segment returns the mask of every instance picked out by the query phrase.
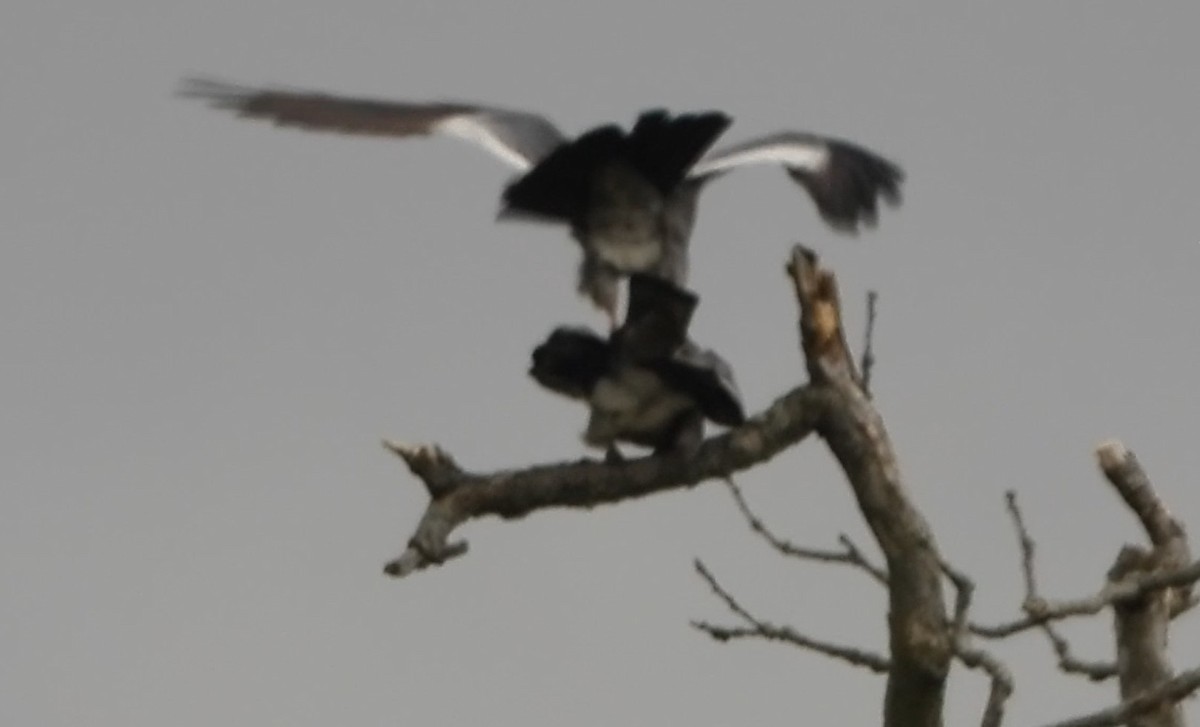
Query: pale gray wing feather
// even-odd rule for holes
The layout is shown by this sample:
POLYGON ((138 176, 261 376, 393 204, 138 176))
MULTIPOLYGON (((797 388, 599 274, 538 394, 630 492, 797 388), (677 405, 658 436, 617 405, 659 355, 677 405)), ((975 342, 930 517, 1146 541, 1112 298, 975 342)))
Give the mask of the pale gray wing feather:
POLYGON ((828 161, 829 149, 827 140, 817 135, 804 132, 784 131, 714 150, 702 158, 689 172, 689 177, 700 177, 723 172, 741 166, 768 163, 803 169, 812 172, 817 171, 828 161))
POLYGON ((518 169, 527 169, 564 141, 563 136, 551 122, 541 115, 491 107, 453 102, 411 103, 345 97, 303 90, 254 88, 210 79, 186 79, 179 89, 179 95, 203 100, 218 108, 228 109, 243 117, 268 119, 279 125, 339 133, 399 137, 438 134, 456 137, 477 145, 518 169))
POLYGON ((879 198, 895 206, 900 200, 900 186, 905 176, 899 166, 866 148, 850 142, 803 132, 787 131, 777 133, 714 152, 697 163, 689 173, 691 177, 701 179, 741 166, 764 163, 781 164, 793 179, 807 190, 823 219, 834 228, 846 232, 855 232, 860 222, 869 226, 876 222, 879 198))

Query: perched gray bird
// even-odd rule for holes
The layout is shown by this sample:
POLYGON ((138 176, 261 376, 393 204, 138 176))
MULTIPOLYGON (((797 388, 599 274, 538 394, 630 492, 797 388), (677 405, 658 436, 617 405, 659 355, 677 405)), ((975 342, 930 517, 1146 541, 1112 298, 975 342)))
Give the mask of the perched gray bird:
POLYGON ((180 94, 201 99, 245 117, 269 119, 280 125, 344 133, 399 137, 438 134, 473 142, 524 173, 504 190, 501 217, 530 217, 568 223, 584 254, 579 273, 579 289, 616 321, 618 281, 622 275, 645 271, 685 286, 687 277, 687 250, 699 191, 705 182, 736 167, 759 163, 781 164, 811 195, 823 219, 838 231, 854 232, 860 223, 871 225, 876 221, 879 197, 896 205, 903 174, 896 165, 865 149, 845 141, 799 132, 778 133, 705 154, 732 120, 720 111, 672 116, 660 110, 643 113, 629 132, 616 125, 600 126, 570 141, 543 115, 455 102, 413 103, 356 99, 303 91, 251 88, 213 80, 193 79, 184 82, 180 94))
POLYGON ((618 441, 653 448, 656 454, 693 453, 702 440, 704 419, 728 426, 739 425, 746 419, 730 366, 714 352, 701 349, 687 338, 686 331, 697 302, 696 296, 664 280, 636 273, 630 279, 630 300, 625 323, 606 340, 586 328, 558 327, 533 353, 530 375, 542 385, 554 392, 589 403, 590 415, 584 439, 587 444, 607 449, 612 456, 618 441))

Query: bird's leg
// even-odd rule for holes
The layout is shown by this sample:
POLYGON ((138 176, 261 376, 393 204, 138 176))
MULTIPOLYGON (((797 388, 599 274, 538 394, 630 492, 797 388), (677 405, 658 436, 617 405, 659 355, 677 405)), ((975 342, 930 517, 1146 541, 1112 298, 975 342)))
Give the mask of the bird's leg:
POLYGON ((692 411, 682 414, 676 423, 669 441, 664 445, 655 449, 655 456, 676 456, 686 459, 692 458, 698 451, 703 441, 704 428, 702 415, 697 411, 692 411))

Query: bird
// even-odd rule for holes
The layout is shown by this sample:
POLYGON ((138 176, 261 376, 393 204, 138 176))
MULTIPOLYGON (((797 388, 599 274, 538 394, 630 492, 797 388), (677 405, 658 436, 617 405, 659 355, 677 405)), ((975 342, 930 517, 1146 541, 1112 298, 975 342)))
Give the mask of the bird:
POLYGON ((650 273, 684 286, 688 275, 687 247, 694 223, 699 193, 707 182, 741 166, 768 163, 781 165, 808 193, 826 224, 845 234, 876 223, 880 199, 897 206, 904 174, 896 164, 853 142, 806 132, 782 131, 712 151, 711 147, 733 120, 720 110, 672 116, 662 109, 643 112, 628 132, 617 124, 604 124, 570 139, 542 114, 466 102, 398 102, 281 88, 258 88, 206 78, 184 79, 178 93, 246 117, 309 130, 402 138, 435 135, 453 137, 480 146, 521 174, 504 188, 499 219, 527 218, 566 223, 583 250, 576 288, 609 316, 612 330, 617 327, 620 279, 634 272, 650 273))
POLYGON ((606 339, 587 328, 560 325, 533 351, 530 375, 547 390, 587 403, 591 414, 583 437, 585 444, 605 449, 608 460, 619 460, 618 441, 651 448, 656 455, 693 455, 702 441, 705 419, 727 426, 738 426, 746 419, 731 367, 715 352, 702 348, 687 338, 687 328, 699 299, 694 294, 654 275, 636 273, 630 276, 629 306, 624 323, 606 339))

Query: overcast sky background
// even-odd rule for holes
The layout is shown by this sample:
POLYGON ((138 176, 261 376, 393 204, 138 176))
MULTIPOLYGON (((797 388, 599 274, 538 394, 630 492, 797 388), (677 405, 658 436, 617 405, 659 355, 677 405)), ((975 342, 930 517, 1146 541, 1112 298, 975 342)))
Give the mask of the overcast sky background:
MULTIPOLYGON (((427 500, 423 488, 378 443, 382 436, 444 444, 465 466, 479 470, 580 457, 584 409, 538 390, 525 374, 530 349, 557 323, 603 323, 572 291, 577 249, 562 229, 492 221, 508 170, 478 150, 451 140, 405 142, 312 134, 243 121, 171 95, 185 74, 403 99, 465 99, 543 111, 570 133, 654 107, 726 110, 737 120, 725 142, 788 127, 853 138, 901 162, 908 174, 903 208, 885 213, 878 230, 847 241, 823 227, 805 195, 775 167, 739 171, 705 191, 694 239, 692 286, 703 298, 692 333, 731 360, 751 412, 802 380, 791 292, 780 270, 792 242, 810 243, 838 273, 855 347, 860 343, 866 290, 880 291, 875 389, 913 495, 949 558, 978 581, 977 620, 1014 617, 1021 599, 1016 543, 1003 507, 1003 491, 1017 489, 1038 545, 1045 594, 1076 597, 1095 590, 1121 544, 1143 538, 1095 468, 1092 449, 1104 437, 1119 436, 1135 450, 1176 515, 1199 530, 1200 292, 1198 21, 1194 3, 1031 3, 992 8, 653 2, 466 4, 438 2, 14 2, 0 7, 0 210, 4 228, 0 256, 0 723, 11 725, 578 725, 877 724, 884 679, 779 644, 715 644, 687 626, 689 618, 729 619, 690 568, 697 555, 760 616, 836 642, 883 649, 885 596, 861 573, 783 561, 750 534, 719 483, 588 512, 542 512, 516 523, 483 520, 461 529, 473 550, 451 565, 392 582, 379 569, 401 550, 427 500)), ((875 550, 828 451, 814 439, 742 478, 749 499, 779 532, 810 546, 832 546, 843 531, 875 550)), ((1113 704, 1117 689, 1059 675, 1045 641, 1033 633, 997 648, 1018 676, 1010 724, 1046 721, 1113 704)), ((954 668, 946 724, 975 724, 986 693, 982 677, 954 668)), ((1109 619, 1067 629, 1081 657, 1111 657, 1109 619)), ((1200 664, 1195 619, 1173 631, 1177 666, 1200 664)))

